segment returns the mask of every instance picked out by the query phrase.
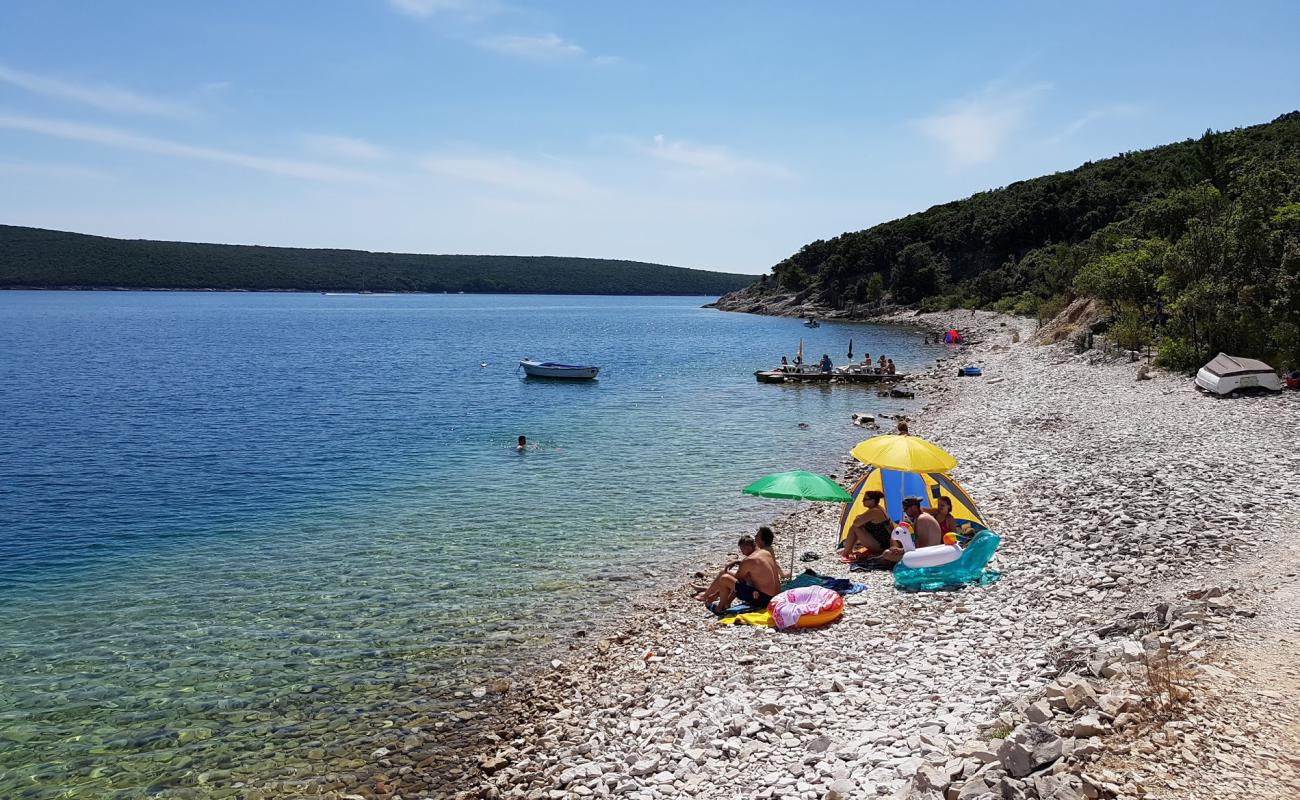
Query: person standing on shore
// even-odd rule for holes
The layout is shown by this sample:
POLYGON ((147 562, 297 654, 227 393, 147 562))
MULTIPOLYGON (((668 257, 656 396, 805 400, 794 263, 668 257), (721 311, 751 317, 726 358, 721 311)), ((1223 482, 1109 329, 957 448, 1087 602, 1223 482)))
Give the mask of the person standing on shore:
POLYGON ((897 424, 897 428, 896 435, 903 436, 910 436, 910 431, 908 423, 904 421, 899 421, 897 424))
POLYGON ((943 535, 939 522, 927 510, 923 508, 919 497, 909 496, 903 500, 903 511, 912 523, 917 547, 926 547, 942 544, 943 535))

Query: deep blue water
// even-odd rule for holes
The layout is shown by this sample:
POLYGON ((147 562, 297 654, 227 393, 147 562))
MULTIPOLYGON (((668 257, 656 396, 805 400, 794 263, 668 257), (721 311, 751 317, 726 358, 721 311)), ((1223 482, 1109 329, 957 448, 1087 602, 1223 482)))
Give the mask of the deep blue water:
POLYGON ((795 321, 700 309, 710 298, 27 292, 0 292, 0 694, 13 703, 0 707, 0 796, 103 796, 165 781, 188 786, 214 764, 247 781, 320 769, 294 753, 348 735, 335 724, 379 703, 418 698, 424 712, 436 714, 454 692, 511 669, 590 608, 670 555, 696 548, 731 549, 735 533, 788 508, 739 495, 739 487, 768 472, 802 467, 830 471, 861 433, 848 424, 852 411, 901 409, 865 387, 759 386, 750 374, 805 345, 806 356, 842 359, 851 336, 855 353, 889 354, 905 372, 928 358, 918 336, 898 328, 830 323, 809 331, 795 321), (516 363, 525 356, 603 365, 600 381, 583 385, 520 379, 516 363), (300 719, 310 735, 285 740, 272 763, 257 738, 267 719, 300 719), (536 445, 522 456, 512 449, 519 433, 536 445))

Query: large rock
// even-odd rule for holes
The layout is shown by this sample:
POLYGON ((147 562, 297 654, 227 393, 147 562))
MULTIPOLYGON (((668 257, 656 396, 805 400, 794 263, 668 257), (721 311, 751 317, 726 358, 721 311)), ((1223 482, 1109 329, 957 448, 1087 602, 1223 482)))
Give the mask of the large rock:
POLYGON ((1071 712, 1076 712, 1083 708, 1094 708, 1098 705, 1096 692, 1088 681, 1080 681, 1065 688, 1064 696, 1065 704, 1071 712))
POLYGON ((1078 776, 1069 774, 1048 775, 1033 776, 1032 784, 1040 800, 1086 800, 1086 795, 1083 789, 1083 782, 1078 776))
POLYGON ((1108 729, 1100 720, 1096 714, 1086 714, 1075 722, 1072 732, 1074 737, 1082 739, 1098 736, 1107 733, 1108 729))
POLYGON ((1025 715, 1030 722, 1042 724, 1050 721, 1054 717, 1052 709, 1047 700, 1040 700, 1028 706, 1025 715))
POLYGON ((1033 723, 1025 723, 1015 728, 1002 744, 998 752, 999 761, 1008 774, 1017 778, 1024 777, 1035 771, 1056 761, 1062 755, 1062 738, 1041 724, 1033 723))

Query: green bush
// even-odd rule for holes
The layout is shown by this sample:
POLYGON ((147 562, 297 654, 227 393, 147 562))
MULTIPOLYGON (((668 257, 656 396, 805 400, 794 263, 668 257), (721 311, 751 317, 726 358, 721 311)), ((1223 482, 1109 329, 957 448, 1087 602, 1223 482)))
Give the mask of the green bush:
POLYGON ((1190 342, 1184 339, 1176 339, 1165 337, 1160 342, 1157 349, 1156 364, 1167 369, 1183 371, 1194 371, 1201 366, 1202 359, 1190 342))
POLYGON ((1041 322, 1047 322, 1059 315, 1065 309, 1069 302, 1065 296, 1059 295, 1039 302, 1035 311, 1036 318, 1041 322))
POLYGON ((1107 337, 1115 345, 1126 350, 1141 350, 1150 340, 1150 329, 1134 309, 1126 309, 1114 321, 1107 330, 1107 337))

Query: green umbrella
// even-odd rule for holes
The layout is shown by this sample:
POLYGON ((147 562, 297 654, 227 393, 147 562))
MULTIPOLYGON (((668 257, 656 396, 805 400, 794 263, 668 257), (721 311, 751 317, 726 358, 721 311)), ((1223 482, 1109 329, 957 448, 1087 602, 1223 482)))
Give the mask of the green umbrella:
MULTIPOLYGON (((853 501, 851 495, 830 478, 815 473, 804 471, 791 471, 764 476, 744 488, 741 493, 768 498, 802 501, 831 502, 847 503, 853 501)), ((793 576, 794 559, 797 548, 796 544, 792 539, 791 572, 793 576)))
POLYGON ((804 471, 791 471, 764 476, 744 488, 743 493, 767 498, 817 501, 828 502, 849 502, 853 499, 849 493, 830 478, 815 473, 804 471))

